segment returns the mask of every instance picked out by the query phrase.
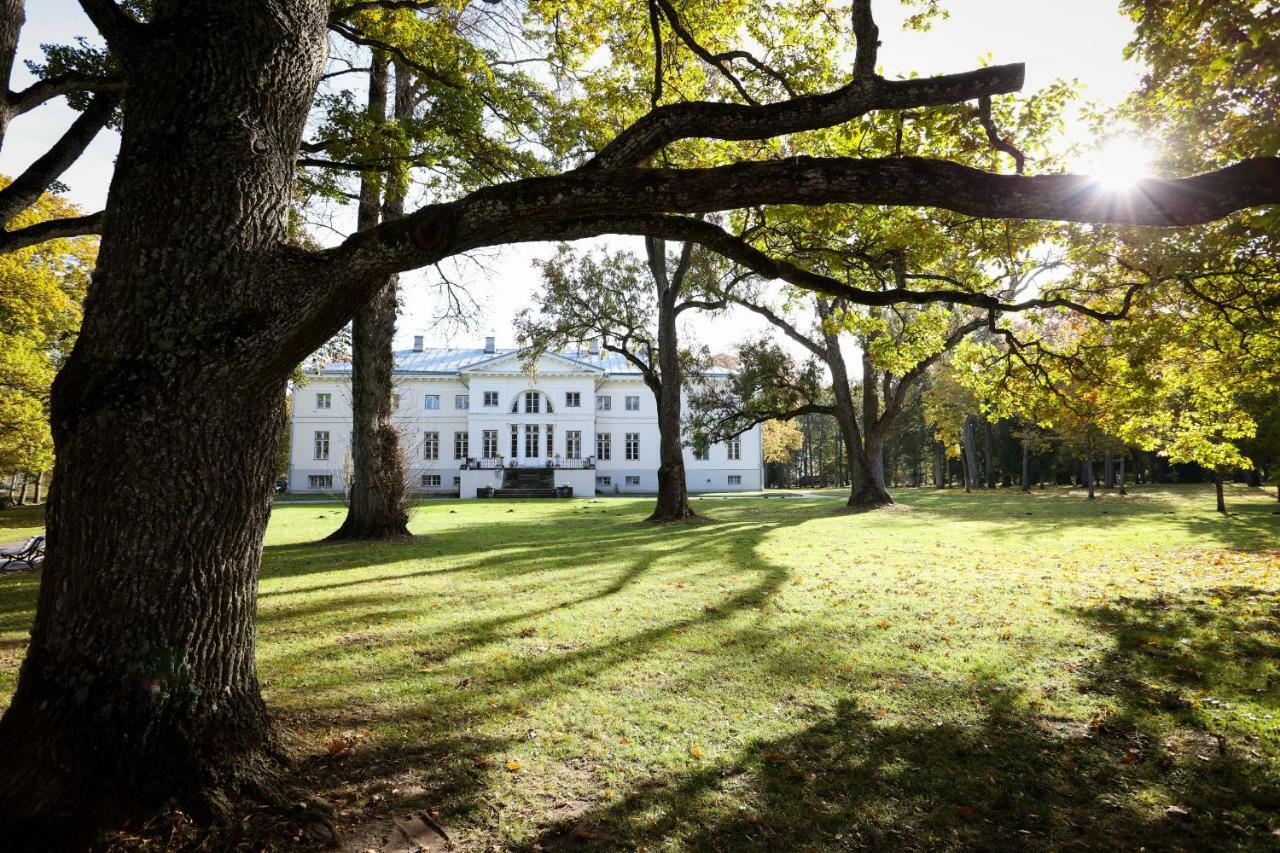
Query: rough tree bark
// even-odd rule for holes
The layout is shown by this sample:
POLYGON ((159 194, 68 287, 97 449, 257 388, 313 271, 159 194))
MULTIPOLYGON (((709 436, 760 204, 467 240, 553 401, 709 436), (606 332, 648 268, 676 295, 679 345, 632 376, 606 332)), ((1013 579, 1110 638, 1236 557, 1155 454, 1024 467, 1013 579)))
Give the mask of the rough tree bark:
MULTIPOLYGON (((397 277, 392 275, 365 305, 358 309, 352 321, 352 477, 347 514, 341 526, 327 538, 334 540, 374 540, 410 537, 405 500, 406 484, 398 433, 392 422, 393 343, 397 305, 397 277)), ((372 56, 366 112, 371 121, 385 121, 388 96, 388 59, 378 50, 372 56)), ((356 227, 361 231, 377 225, 381 215, 384 178, 375 172, 362 175, 356 227)), ((405 119, 410 103, 406 75, 398 68, 396 76, 396 118, 405 119)), ((403 215, 403 192, 389 188, 385 213, 392 218, 403 215)))
POLYGON ((660 439, 660 463, 658 473, 658 494, 655 508, 647 521, 664 524, 698 517, 689 505, 681 428, 683 374, 680 359, 677 326, 677 305, 692 256, 693 244, 686 243, 676 270, 667 271, 666 241, 646 239, 645 243, 649 266, 654 279, 658 306, 657 328, 659 372, 645 371, 645 381, 656 396, 660 439))
POLYGON ((25 0, 0 0, 0 145, 2 147, 12 113, 9 103, 9 85, 20 33, 25 21, 25 0))
POLYGON ((270 283, 283 244, 297 147, 327 50, 326 3, 272 0, 225 15, 171 13, 164 36, 147 41, 145 62, 125 48, 122 55, 135 82, 108 199, 106 223, 82 331, 53 388, 51 410, 56 460, 47 514, 48 549, 30 643, 13 700, 0 723, 0 829, 7 845, 61 849, 81 841, 96 828, 172 800, 211 816, 227 816, 229 797, 248 790, 264 795, 277 788, 276 770, 285 757, 261 696, 254 663, 254 619, 259 565, 285 411, 285 379, 314 340, 290 338, 298 310, 289 287, 270 283), (279 37, 287 11, 290 38, 279 37))

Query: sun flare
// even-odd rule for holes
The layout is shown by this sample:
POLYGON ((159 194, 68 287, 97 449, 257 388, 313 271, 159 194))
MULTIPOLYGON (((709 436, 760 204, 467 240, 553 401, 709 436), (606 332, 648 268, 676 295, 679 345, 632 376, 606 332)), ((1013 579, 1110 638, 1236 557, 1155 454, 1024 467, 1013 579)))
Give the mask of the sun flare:
POLYGON ((1125 190, 1131 188, 1137 180, 1147 176, 1154 158, 1153 149, 1143 141, 1132 137, 1116 137, 1108 141, 1089 158, 1087 168, 1089 174, 1103 187, 1113 190, 1125 190))

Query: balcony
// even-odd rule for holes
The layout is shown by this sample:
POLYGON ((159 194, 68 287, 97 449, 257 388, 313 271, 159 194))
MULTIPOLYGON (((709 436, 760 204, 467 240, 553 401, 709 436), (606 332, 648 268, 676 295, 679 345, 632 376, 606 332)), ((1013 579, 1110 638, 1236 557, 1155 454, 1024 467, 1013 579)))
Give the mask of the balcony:
POLYGON ((593 457, 569 459, 564 457, 510 459, 501 456, 493 458, 469 458, 460 466, 460 470, 495 470, 521 468, 534 468, 558 470, 591 470, 595 468, 593 457))

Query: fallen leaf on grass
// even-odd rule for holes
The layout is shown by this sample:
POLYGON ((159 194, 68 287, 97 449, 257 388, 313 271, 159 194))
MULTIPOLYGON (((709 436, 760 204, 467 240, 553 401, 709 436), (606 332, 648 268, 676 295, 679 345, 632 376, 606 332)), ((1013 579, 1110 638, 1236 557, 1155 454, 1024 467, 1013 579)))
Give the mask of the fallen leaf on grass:
POLYGON ((518 760, 512 759, 507 762, 506 767, 508 771, 515 772, 521 770, 521 764, 518 760))

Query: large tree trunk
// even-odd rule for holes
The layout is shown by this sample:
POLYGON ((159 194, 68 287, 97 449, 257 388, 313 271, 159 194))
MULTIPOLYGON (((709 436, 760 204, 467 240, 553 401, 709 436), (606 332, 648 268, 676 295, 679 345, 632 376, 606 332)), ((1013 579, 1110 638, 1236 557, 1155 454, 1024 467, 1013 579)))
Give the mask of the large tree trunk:
POLYGON ((946 477, 946 462, 945 447, 940 443, 935 442, 933 450, 933 478, 935 488, 944 488, 947 486, 946 477))
POLYGON ((101 248, 80 335, 52 393, 52 427, 56 457, 47 515, 48 547, 31 638, 12 703, 0 723, 0 836, 8 847, 68 848, 104 822, 127 820, 170 802, 211 818, 228 815, 228 796, 270 793, 283 755, 260 694, 254 662, 254 612, 263 535, 270 509, 289 373, 302 355, 334 330, 300 327, 299 281, 279 279, 275 261, 283 241, 297 147, 326 53, 326 3, 266 0, 227 15, 217 4, 164 4, 163 37, 149 41, 147 60, 135 64, 117 163, 108 197, 101 248), (290 38, 279 37, 286 19, 290 38))
POLYGON ((659 376, 645 377, 656 396, 660 437, 660 463, 658 473, 658 494, 655 508, 648 520, 659 524, 697 518, 688 500, 683 444, 681 439, 682 391, 682 371, 680 365, 676 307, 691 245, 685 247, 680 266, 669 275, 666 266, 666 242, 647 238, 646 247, 658 297, 658 348, 659 376))
POLYGON ((1104 472, 1103 474, 1104 488, 1109 489, 1115 488, 1115 478, 1114 455, 1109 449, 1104 455, 1104 472))
MULTIPOLYGON (((398 433, 392 422, 393 346, 397 308, 397 277, 391 276, 367 304, 358 310, 352 322, 352 477, 347 514, 342 525, 327 538, 334 540, 368 540, 409 538, 404 465, 400 450, 398 433)), ((362 177, 356 228, 363 231, 379 223, 384 180, 378 174, 368 173, 362 177)), ((388 89, 388 63, 382 52, 374 51, 366 112, 371 121, 385 121, 388 89)), ((403 216, 403 192, 398 188, 388 191, 387 217, 403 216)), ((407 119, 408 94, 402 94, 403 72, 397 72, 397 118, 407 119)))
MULTIPOLYGON (((845 363, 839 347, 838 336, 826 332, 824 325, 825 359, 832 374, 835 416, 845 448, 850 485, 850 496, 846 504, 852 508, 865 509, 892 504, 893 500, 881 482, 877 482, 864 448, 864 438, 859 429, 845 363)), ((830 305, 820 298, 817 303, 820 322, 830 313, 830 305)))
POLYGON ((21 30, 25 20, 25 0, 0 0, 0 148, 2 148, 11 116, 11 109, 8 94, 12 89, 11 75, 21 30))
POLYGON ((1118 464, 1118 479, 1117 481, 1119 494, 1123 495, 1127 494, 1125 479, 1125 456, 1122 452, 1119 457, 1118 464))
POLYGON ((1213 470, 1213 481, 1215 489, 1216 509, 1219 513, 1226 514, 1227 510, 1225 500, 1223 472, 1220 468, 1215 467, 1213 470))

